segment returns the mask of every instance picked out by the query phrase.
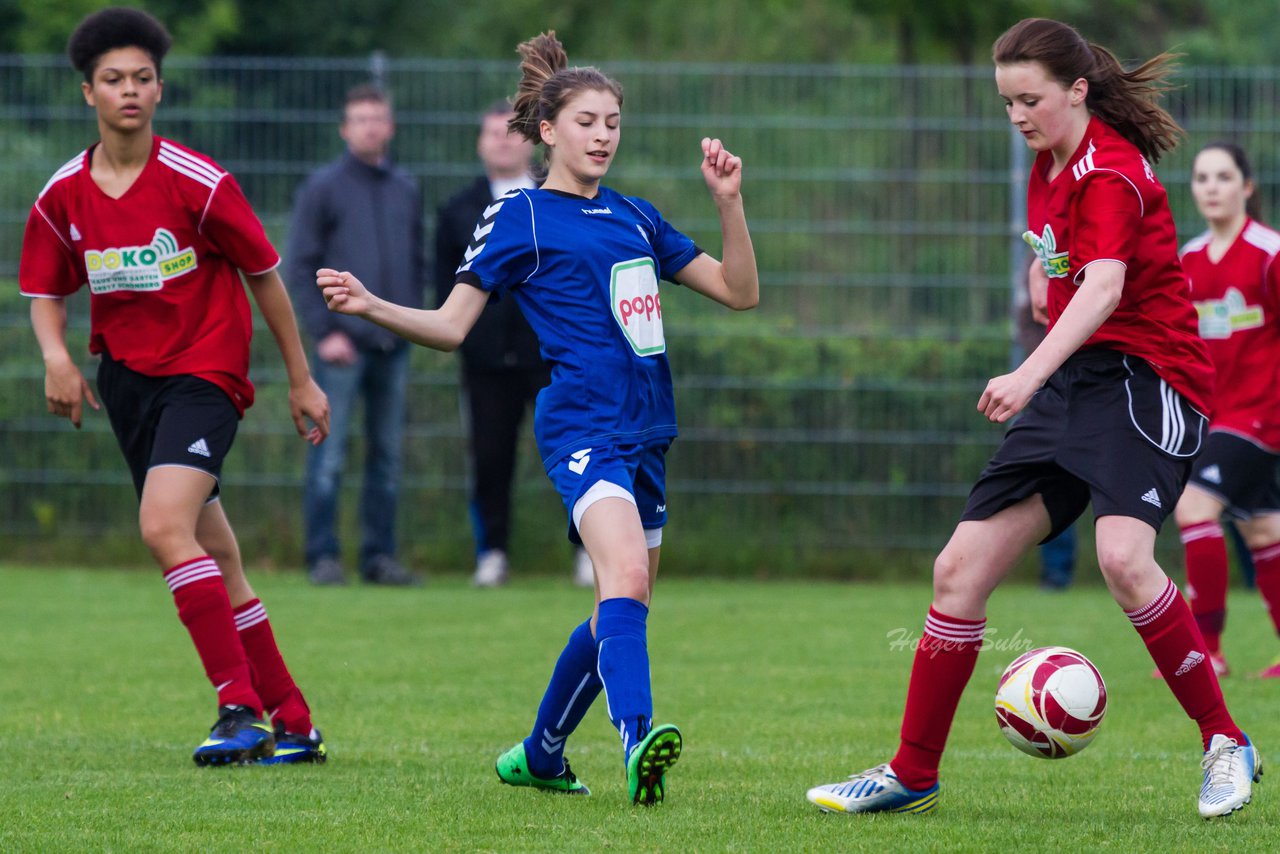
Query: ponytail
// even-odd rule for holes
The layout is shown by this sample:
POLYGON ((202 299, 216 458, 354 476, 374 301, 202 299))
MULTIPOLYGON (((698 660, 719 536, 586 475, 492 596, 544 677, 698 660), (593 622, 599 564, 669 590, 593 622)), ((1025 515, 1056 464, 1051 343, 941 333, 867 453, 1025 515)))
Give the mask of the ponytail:
MULTIPOLYGON (((623 101, 622 85, 594 67, 568 67, 567 54, 553 31, 548 31, 518 45, 517 51, 521 56, 521 78, 513 102, 514 117, 508 123, 509 131, 519 134, 536 145, 542 141, 540 125, 542 121, 554 122, 564 105, 579 92, 586 90, 606 91, 615 96, 620 108, 623 101)), ((546 179, 549 153, 544 151, 544 161, 532 167, 532 175, 537 180, 546 179)))
POLYGON ((567 67, 567 55, 555 34, 552 29, 518 45, 517 51, 522 57, 520 68, 522 76, 513 103, 514 116, 509 122, 509 130, 519 134, 535 144, 541 141, 539 125, 541 117, 539 107, 545 86, 556 74, 567 67))
POLYGON ((1173 149, 1185 134, 1171 115, 1157 103, 1163 95, 1175 88, 1165 81, 1176 69, 1176 54, 1162 53, 1127 73, 1114 55, 1104 47, 1091 43, 1089 47, 1094 57, 1093 72, 1086 77, 1090 87, 1085 101, 1091 112, 1136 146, 1149 161, 1156 162, 1162 154, 1173 149))

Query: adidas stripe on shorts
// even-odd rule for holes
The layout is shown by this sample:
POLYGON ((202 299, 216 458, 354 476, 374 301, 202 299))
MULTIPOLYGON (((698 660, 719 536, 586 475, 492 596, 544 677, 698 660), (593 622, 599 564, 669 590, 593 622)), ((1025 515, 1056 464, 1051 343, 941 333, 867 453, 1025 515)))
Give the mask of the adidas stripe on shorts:
POLYGON ((222 464, 233 443, 239 420, 239 413, 226 393, 211 382, 189 375, 153 377, 136 372, 104 354, 96 376, 99 395, 140 497, 148 470, 153 467, 173 465, 199 469, 214 477, 210 497, 218 495, 222 464))
POLYGON ((1157 530, 1174 508, 1206 436, 1208 421, 1142 359, 1111 349, 1089 348, 1073 354, 1035 395, 1015 421, 971 491, 961 520, 983 520, 1034 494, 1041 493, 1053 528, 1046 541, 1064 531, 1092 502, 1094 516, 1118 515, 1141 519, 1157 530))

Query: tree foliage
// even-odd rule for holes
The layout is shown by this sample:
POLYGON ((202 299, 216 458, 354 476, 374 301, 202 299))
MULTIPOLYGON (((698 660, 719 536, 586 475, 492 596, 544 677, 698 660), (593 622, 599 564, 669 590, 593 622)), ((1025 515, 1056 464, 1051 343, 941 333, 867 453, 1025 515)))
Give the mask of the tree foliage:
MULTIPOLYGON (((993 38, 1023 16, 1047 16, 1073 23, 1092 40, 1108 46, 1124 59, 1139 60, 1171 48, 1185 52, 1190 63, 1275 63, 1272 46, 1280 41, 1280 19, 1271 3, 1224 0, 896 0, 715 0, 707 3, 667 0, 617 4, 586 0, 481 0, 464 4, 449 0, 166 0, 143 0, 134 4, 156 13, 172 29, 179 53, 275 56, 354 56, 381 50, 398 57, 509 58, 516 43, 547 28, 558 30, 574 58, 598 60, 652 60, 830 63, 984 63, 993 38)), ((72 27, 88 11, 106 5, 100 0, 0 0, 0 52, 61 52, 72 27)))

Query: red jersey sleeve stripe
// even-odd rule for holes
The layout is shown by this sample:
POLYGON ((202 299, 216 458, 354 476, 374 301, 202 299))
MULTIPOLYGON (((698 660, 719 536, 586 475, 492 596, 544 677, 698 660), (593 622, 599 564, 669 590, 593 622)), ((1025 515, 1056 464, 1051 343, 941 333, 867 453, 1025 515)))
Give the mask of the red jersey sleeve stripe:
POLYGON ((74 249, 67 237, 62 234, 49 217, 37 201, 34 207, 44 221, 63 244, 66 248, 74 253, 74 249))
POLYGON ((1117 170, 1103 167, 1099 167, 1087 171, 1104 172, 1109 172, 1119 176, 1132 188, 1137 196, 1139 202, 1140 210, 1139 217, 1145 216, 1145 202, 1142 197, 1142 195, 1138 188, 1128 176, 1117 170))
POLYGON ((1211 239, 1211 233, 1208 231, 1207 231, 1190 240, 1183 246, 1179 252, 1180 259, 1191 253, 1204 249, 1209 243, 1211 239))
POLYGON ((202 183, 212 182, 211 186, 219 181, 226 173, 210 164, 162 140, 159 151, 159 159, 171 167, 188 174, 193 174, 203 176, 202 183))
POLYGON ((55 184, 64 179, 79 172, 83 168, 84 152, 81 152, 78 156, 60 167, 49 180, 38 195, 37 199, 42 198, 55 184))
POLYGON ((207 173, 193 169, 184 164, 168 158, 162 152, 158 158, 159 162, 212 190, 218 185, 220 178, 211 178, 207 173))
POLYGON ((1253 221, 1244 229, 1243 236, 1245 241, 1258 248, 1270 256, 1276 255, 1280 250, 1280 234, 1253 221))

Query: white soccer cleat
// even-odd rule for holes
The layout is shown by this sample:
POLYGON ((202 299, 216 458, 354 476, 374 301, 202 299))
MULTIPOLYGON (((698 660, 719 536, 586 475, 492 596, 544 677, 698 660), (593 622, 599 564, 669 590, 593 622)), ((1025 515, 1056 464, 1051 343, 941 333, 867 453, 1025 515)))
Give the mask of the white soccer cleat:
POLYGON ((499 549, 489 549, 479 555, 472 581, 475 586, 492 588, 504 585, 507 581, 509 572, 509 564, 505 552, 499 549))
POLYGON ((1206 819, 1226 815, 1241 808, 1251 800, 1252 784, 1260 779, 1262 772, 1261 756, 1246 736, 1244 744, 1240 744, 1234 739, 1222 734, 1214 734, 1201 763, 1204 774, 1203 784, 1199 794, 1198 805, 1200 815, 1206 819))
POLYGON ((808 790, 806 798, 824 811, 846 813, 889 812, 924 813, 933 809, 937 804, 939 789, 938 783, 927 789, 918 791, 908 790, 899 780, 888 763, 851 776, 846 782, 822 785, 808 790))

